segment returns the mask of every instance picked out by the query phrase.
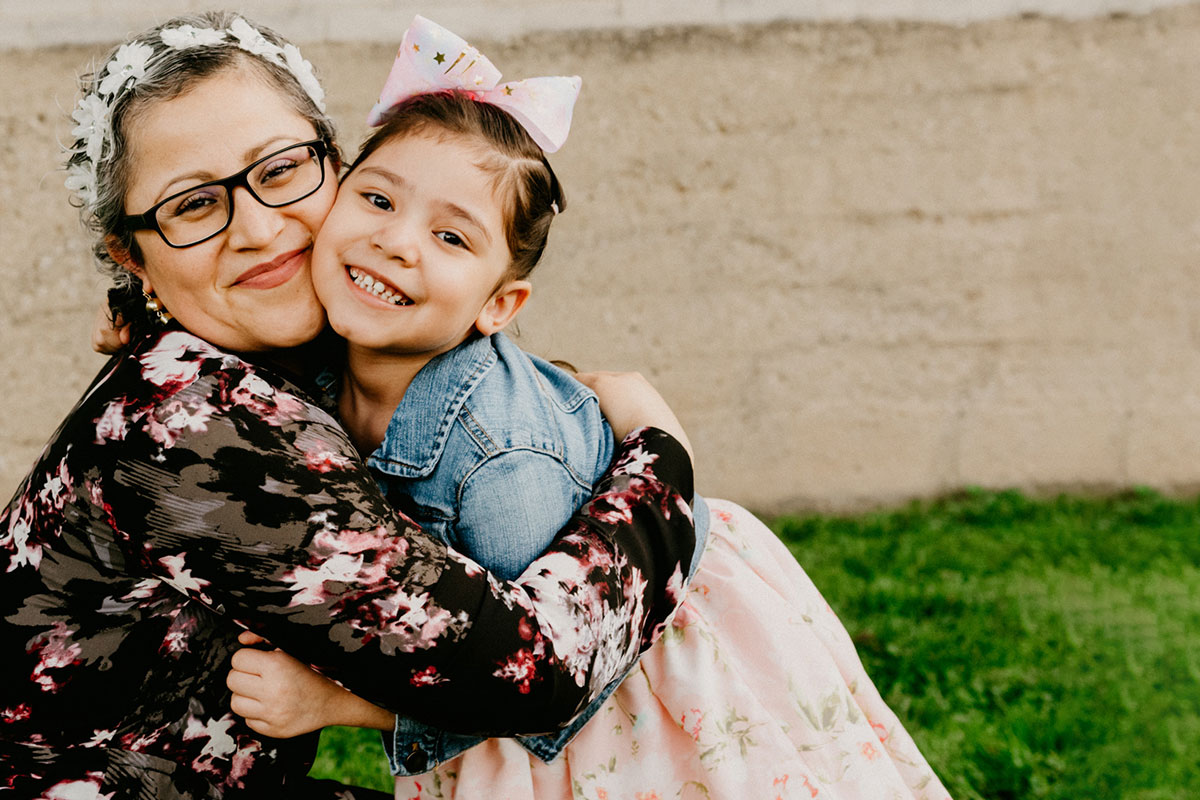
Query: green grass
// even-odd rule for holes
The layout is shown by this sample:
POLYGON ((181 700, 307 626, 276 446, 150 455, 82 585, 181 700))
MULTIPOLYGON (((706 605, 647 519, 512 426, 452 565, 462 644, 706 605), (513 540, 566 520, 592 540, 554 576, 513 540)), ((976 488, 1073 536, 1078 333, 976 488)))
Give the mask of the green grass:
MULTIPOLYGON (((805 516, 779 518, 773 525, 846 624, 869 673, 957 800, 1091 799, 1172 800, 1200 796, 1200 501, 1171 501, 1147 490, 1113 498, 1032 500, 1014 492, 970 491, 960 496, 884 512, 849 517, 805 516)), ((375 735, 336 729, 326 732, 315 773, 377 788, 389 788, 375 735), (376 750, 354 753, 364 740, 376 750)))
POLYGON ((1147 491, 1101 500, 1068 497, 1036 502, 1019 494, 972 491, 958 497, 854 518, 803 517, 778 520, 774 526, 846 624, 872 677, 957 800, 1027 798, 1195 798, 1200 791, 1200 502, 1175 502, 1147 491))

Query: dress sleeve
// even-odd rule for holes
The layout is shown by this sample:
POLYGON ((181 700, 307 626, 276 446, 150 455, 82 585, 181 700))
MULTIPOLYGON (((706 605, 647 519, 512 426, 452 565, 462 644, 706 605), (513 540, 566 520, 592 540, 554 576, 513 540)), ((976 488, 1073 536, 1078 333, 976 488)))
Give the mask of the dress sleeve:
POLYGON ((628 437, 596 492, 517 582, 501 582, 392 511, 340 427, 325 413, 247 370, 227 368, 200 377, 147 410, 137 411, 114 399, 102 415, 112 439, 97 438, 97 465, 87 489, 109 516, 115 542, 140 569, 276 644, 374 703, 451 731, 504 735, 551 730, 564 724, 654 640, 682 596, 683 569, 691 557, 695 538, 686 506, 692 495, 691 463, 679 443, 661 431, 647 428, 628 437))

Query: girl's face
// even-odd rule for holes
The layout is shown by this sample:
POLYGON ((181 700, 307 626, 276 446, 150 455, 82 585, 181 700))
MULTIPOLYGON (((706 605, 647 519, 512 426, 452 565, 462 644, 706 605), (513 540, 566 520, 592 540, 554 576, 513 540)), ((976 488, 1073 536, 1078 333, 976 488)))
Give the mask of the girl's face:
POLYGON ((417 134, 386 141, 343 180, 337 199, 314 249, 313 280, 332 327, 353 345, 390 354, 431 356, 454 348, 475 329, 486 335, 505 327, 529 294, 528 282, 503 280, 511 260, 505 237, 501 205, 492 184, 494 178, 475 165, 479 150, 463 139, 417 134))
MULTIPOLYGON (((232 192, 234 213, 227 229, 211 239, 183 249, 172 248, 152 229, 134 233, 142 259, 126 265, 142 279, 145 291, 157 293, 162 305, 193 333, 221 347, 241 351, 270 350, 298 345, 316 336, 326 319, 312 287, 310 265, 313 239, 336 197, 336 170, 327 159, 324 184, 310 196, 281 208, 266 208, 242 186, 232 192)), ((316 130, 258 70, 242 66, 213 75, 177 97, 148 106, 129 121, 131 180, 125 200, 126 214, 141 214, 167 197, 199 184, 233 175, 255 161, 295 143, 316 139, 316 130)))

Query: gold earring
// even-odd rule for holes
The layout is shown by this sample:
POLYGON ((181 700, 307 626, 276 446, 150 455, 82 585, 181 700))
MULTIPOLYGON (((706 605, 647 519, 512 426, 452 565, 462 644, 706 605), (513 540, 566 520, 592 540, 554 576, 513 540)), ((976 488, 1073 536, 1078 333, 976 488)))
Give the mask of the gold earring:
POLYGON ((161 325, 167 325, 174 317, 166 310, 156 296, 143 291, 143 295, 146 299, 145 308, 149 318, 161 325))

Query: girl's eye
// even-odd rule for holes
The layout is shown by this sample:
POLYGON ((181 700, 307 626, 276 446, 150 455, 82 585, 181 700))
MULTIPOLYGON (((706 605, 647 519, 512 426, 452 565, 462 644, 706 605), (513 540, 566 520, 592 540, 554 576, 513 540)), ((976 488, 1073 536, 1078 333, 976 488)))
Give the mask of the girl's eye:
POLYGON ((380 210, 389 211, 393 210, 393 206, 388 198, 379 194, 371 192, 363 192, 362 197, 369 203, 380 210))
POLYGON ((456 234, 450 231, 441 231, 434 234, 439 238, 446 243, 455 247, 466 247, 466 242, 456 234))

